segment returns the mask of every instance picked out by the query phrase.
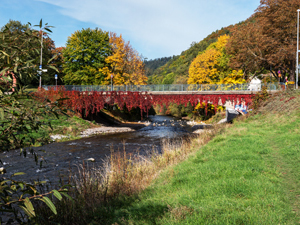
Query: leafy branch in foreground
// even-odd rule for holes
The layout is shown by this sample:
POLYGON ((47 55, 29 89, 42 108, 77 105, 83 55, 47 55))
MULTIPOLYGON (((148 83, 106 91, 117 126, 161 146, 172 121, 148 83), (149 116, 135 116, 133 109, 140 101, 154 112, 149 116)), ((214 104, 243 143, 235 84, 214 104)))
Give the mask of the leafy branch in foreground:
MULTIPOLYGON (((19 95, 15 93, 9 95, 5 94, 0 88, 0 108, 1 106, 0 115, 0 151, 8 151, 12 149, 19 148, 30 145, 35 144, 36 141, 34 137, 34 133, 36 133, 40 130, 43 125, 50 126, 52 125, 48 122, 41 123, 38 118, 42 116, 46 113, 55 113, 55 110, 57 110, 56 106, 49 103, 46 107, 41 104, 34 104, 30 96, 23 95, 19 95)), ((47 142, 47 137, 45 137, 41 140, 42 144, 47 142)))
MULTIPOLYGON (((13 222, 14 220, 20 223, 22 223, 27 220, 25 219, 24 212, 30 220, 34 219, 37 216, 35 212, 34 207, 31 201, 39 200, 45 203, 51 210, 54 214, 58 214, 55 206, 49 197, 53 196, 60 201, 62 200, 62 196, 64 196, 71 200, 73 199, 67 194, 69 185, 65 185, 58 190, 52 190, 46 193, 40 193, 37 188, 47 182, 45 181, 34 182, 34 184, 27 183, 23 181, 19 181, 2 177, 0 180, 0 212, 10 213, 10 218, 7 222, 13 222), (20 208, 21 209, 24 213, 20 212, 20 208)), ((13 176, 23 175, 23 172, 19 172, 12 175, 13 176)))
MULTIPOLYGON (((34 145, 37 140, 35 134, 39 132, 45 126, 51 126, 50 122, 42 123, 39 119, 48 114, 53 114, 58 117, 58 111, 62 111, 58 108, 59 100, 54 104, 47 100, 46 104, 34 102, 30 96, 20 95, 17 93, 7 94, 4 89, 0 87, 0 151, 8 151, 21 147, 20 154, 25 156, 29 153, 33 154, 37 164, 39 160, 39 155, 31 148, 21 148, 34 145)), ((46 193, 41 193, 37 190, 39 186, 43 191, 43 185, 47 182, 45 181, 34 182, 34 184, 30 184, 26 182, 12 179, 5 178, 6 169, 3 167, 0 168, 0 213, 5 213, 8 221, 4 221, 10 223, 15 221, 21 223, 35 219, 37 215, 36 214, 33 206, 32 201, 38 200, 43 202, 51 209, 54 214, 58 214, 55 206, 48 196, 53 196, 59 200, 64 196, 70 199, 72 198, 67 194, 68 186, 64 186, 58 190, 53 190, 46 193)), ((23 172, 19 172, 12 175, 13 176, 23 175, 23 172)), ((47 136, 41 139, 47 140, 47 136)), ((3 222, 1 217, 0 224, 3 222)))
MULTIPOLYGON (((50 121, 42 123, 41 120, 46 114, 53 114, 58 118, 59 104, 59 99, 55 104, 49 101, 42 103, 37 103, 28 95, 16 93, 18 92, 9 93, 9 91, 14 89, 7 78, 16 78, 18 87, 22 87, 35 77, 37 70, 39 56, 42 55, 43 45, 43 36, 47 37, 47 32, 51 32, 47 23, 43 28, 41 19, 39 26, 40 31, 30 28, 31 24, 23 27, 19 25, 19 31, 13 28, 17 26, 6 26, 0 33, 0 73, 1 81, 5 80, 4 85, 0 85, 0 152, 14 149, 21 148, 21 153, 26 157, 28 151, 33 154, 37 164, 38 160, 38 155, 32 148, 28 149, 22 147, 32 146, 38 141, 42 143, 47 143, 47 136, 43 134, 42 141, 37 139, 36 133, 43 131, 45 125, 51 127, 50 121)), ((72 198, 66 193, 68 191, 67 186, 45 193, 41 193, 37 190, 44 190, 43 185, 46 181, 36 182, 33 184, 4 177, 7 169, 1 166, 0 171, 0 225, 3 221, 9 224, 17 222, 23 224, 37 217, 32 202, 36 200, 42 201, 51 209, 54 214, 57 214, 56 207, 49 198, 52 194, 60 201, 63 195, 70 199, 72 198)), ((24 175, 23 171, 13 174, 12 176, 24 175)), ((42 58, 39 64, 42 65, 42 58)), ((11 24, 21 25, 16 23, 11 24)))

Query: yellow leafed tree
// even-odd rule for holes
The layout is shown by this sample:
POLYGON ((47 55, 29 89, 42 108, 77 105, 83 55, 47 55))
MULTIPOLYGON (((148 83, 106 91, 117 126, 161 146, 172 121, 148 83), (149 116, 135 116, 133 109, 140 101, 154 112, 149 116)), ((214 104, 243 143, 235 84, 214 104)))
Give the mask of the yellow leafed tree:
POLYGON ((217 65, 217 60, 220 55, 220 52, 215 49, 212 48, 208 49, 203 53, 198 55, 195 59, 191 64, 189 69, 189 73, 188 84, 209 84, 216 83, 217 81, 218 70, 215 67, 216 63, 217 65))
POLYGON ((119 38, 115 33, 111 32, 109 40, 112 50, 113 54, 105 58, 105 62, 110 65, 110 67, 106 67, 101 70, 102 73, 106 74, 105 83, 109 84, 111 79, 111 75, 113 75, 113 85, 127 85, 131 84, 138 85, 142 85, 146 84, 147 80, 145 73, 144 64, 142 58, 137 51, 132 48, 129 42, 126 43, 120 34, 119 38))
POLYGON ((201 84, 232 83, 243 83, 246 81, 242 77, 242 71, 233 71, 228 67, 229 57, 225 51, 225 47, 228 41, 229 37, 228 35, 223 35, 218 38, 217 42, 213 43, 204 51, 199 53, 199 54, 190 65, 189 72, 188 84, 201 84))
POLYGON ((233 70, 232 72, 227 74, 227 76, 223 79, 220 80, 219 84, 239 84, 244 83, 246 82, 244 78, 243 80, 243 71, 241 70, 235 71, 237 70, 233 70))

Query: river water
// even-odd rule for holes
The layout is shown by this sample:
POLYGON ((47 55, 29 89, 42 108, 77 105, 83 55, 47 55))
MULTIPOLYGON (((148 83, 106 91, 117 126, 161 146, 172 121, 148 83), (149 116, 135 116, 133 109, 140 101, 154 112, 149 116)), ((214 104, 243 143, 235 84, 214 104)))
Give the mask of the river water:
POLYGON ((156 115, 148 118, 151 124, 136 131, 131 132, 99 135, 94 136, 71 141, 53 143, 40 147, 33 148, 42 158, 43 163, 41 167, 35 163, 33 155, 27 155, 27 159, 20 155, 20 151, 18 150, 0 153, 0 158, 7 172, 4 176, 8 177, 17 172, 26 172, 18 178, 30 182, 40 180, 47 180, 55 184, 61 179, 66 180, 71 171, 76 172, 79 164, 87 163, 97 167, 102 165, 104 159, 111 155, 111 151, 123 151, 124 147, 127 153, 133 153, 145 154, 154 149, 161 152, 161 143, 163 139, 173 139, 191 135, 192 127, 187 124, 186 121, 176 120, 172 117, 156 115), (90 158, 95 159, 94 163, 86 160, 90 158))

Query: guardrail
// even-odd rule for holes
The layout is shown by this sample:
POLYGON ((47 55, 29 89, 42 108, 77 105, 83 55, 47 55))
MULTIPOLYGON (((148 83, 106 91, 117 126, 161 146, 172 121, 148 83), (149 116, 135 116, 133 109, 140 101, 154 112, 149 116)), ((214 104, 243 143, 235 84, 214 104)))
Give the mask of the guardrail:
POLYGON ((70 91, 74 91, 72 90, 79 91, 126 91, 159 92, 186 91, 260 91, 263 86, 267 86, 267 89, 272 91, 277 90, 281 90, 285 87, 285 83, 269 83, 265 84, 257 85, 246 83, 247 84, 173 84, 165 85, 167 84, 161 85, 112 85, 114 86, 108 85, 64 85, 60 86, 52 85, 44 85, 41 87, 47 90, 50 88, 60 87, 64 87, 65 90, 70 91))

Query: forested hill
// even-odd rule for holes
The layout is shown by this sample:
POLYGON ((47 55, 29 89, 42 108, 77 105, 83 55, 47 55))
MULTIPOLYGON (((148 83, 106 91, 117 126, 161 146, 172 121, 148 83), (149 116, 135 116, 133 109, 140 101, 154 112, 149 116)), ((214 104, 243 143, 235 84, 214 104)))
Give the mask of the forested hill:
POLYGON ((209 35, 204 39, 198 43, 194 42, 191 44, 190 48, 182 52, 181 55, 177 56, 170 57, 170 60, 163 65, 157 68, 153 71, 147 69, 148 67, 146 63, 146 68, 148 79, 148 84, 187 84, 189 66, 193 60, 198 54, 200 52, 204 51, 211 43, 216 42, 218 37, 225 34, 230 34, 235 25, 231 25, 221 29, 214 32, 209 35))
POLYGON ((160 67, 164 65, 171 59, 172 59, 171 55, 170 57, 166 57, 154 59, 147 61, 149 60, 146 60, 144 61, 146 70, 146 75, 148 76, 152 75, 155 70, 160 67))

